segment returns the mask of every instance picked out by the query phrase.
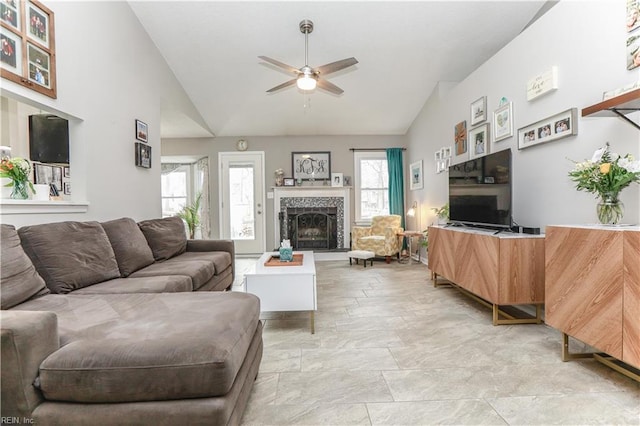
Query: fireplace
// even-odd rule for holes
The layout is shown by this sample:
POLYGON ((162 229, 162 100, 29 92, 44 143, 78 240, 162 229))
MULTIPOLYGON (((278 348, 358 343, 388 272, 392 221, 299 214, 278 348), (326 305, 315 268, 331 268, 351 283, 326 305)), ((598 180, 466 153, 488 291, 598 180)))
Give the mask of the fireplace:
POLYGON ((281 216, 280 230, 286 230, 286 235, 282 235, 282 239, 290 239, 293 248, 297 250, 310 249, 337 249, 337 207, 289 207, 281 216))
POLYGON ((343 250, 348 247, 350 231, 349 187, 306 187, 274 187, 275 233, 276 248, 283 239, 289 239, 296 250, 343 250))

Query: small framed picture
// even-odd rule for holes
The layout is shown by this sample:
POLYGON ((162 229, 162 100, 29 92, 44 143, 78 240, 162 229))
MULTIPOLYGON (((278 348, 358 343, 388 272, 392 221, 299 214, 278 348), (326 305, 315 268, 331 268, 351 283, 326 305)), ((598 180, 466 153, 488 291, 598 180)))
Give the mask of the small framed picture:
POLYGON ((32 1, 28 2, 27 21, 29 24, 28 36, 35 41, 49 48, 49 14, 47 13, 32 1))
POLYGON ((11 27, 18 30, 20 29, 20 23, 21 21, 19 17, 20 10, 19 3, 15 0, 4 0, 0 5, 0 20, 11 27))
POLYGON ((469 153, 470 159, 472 159, 483 156, 489 153, 489 128, 488 124, 484 124, 474 128, 469 131, 469 136, 468 138, 470 146, 469 153))
POLYGON ((448 147, 446 147, 442 148, 442 157, 443 159, 450 158, 452 154, 452 150, 450 146, 448 147))
POLYGON ((64 182, 63 185, 63 193, 66 195, 71 195, 71 183, 69 182, 64 182))
POLYGON ((344 186, 351 186, 351 176, 344 176, 343 178, 343 182, 344 186))
POLYGON ((139 167, 146 168, 151 168, 151 146, 139 142, 135 144, 135 165, 139 167))
POLYGON ((53 184, 56 188, 58 192, 62 192, 63 188, 62 181, 62 167, 54 166, 52 166, 52 179, 51 184, 53 184))
POLYGON ((440 150, 436 151, 435 150, 434 156, 434 160, 437 162, 442 159, 442 151, 440 150))
POLYGON ((147 124, 137 119, 135 120, 136 132, 136 139, 146 143, 148 142, 148 128, 147 124))
POLYGON ((0 27, 0 67, 16 74, 22 74, 22 40, 14 34, 0 27))
POLYGON ((502 106, 501 106, 493 112, 493 129, 494 142, 506 139, 513 136, 513 113, 512 102, 509 102, 502 106))
POLYGON ((68 167, 63 167, 63 177, 68 178, 70 178, 70 167, 66 166, 68 167))
POLYGON ((420 160, 410 164, 410 190, 415 190, 423 188, 423 164, 422 160, 420 160))
POLYGON ((29 76, 29 80, 48 88, 50 88, 51 82, 49 68, 50 70, 50 57, 48 53, 41 49, 27 42, 29 76))
POLYGON ((455 125, 454 129, 454 133, 455 151, 456 155, 461 155, 467 153, 467 134, 466 121, 463 121, 455 125))
POLYGON ((34 183, 39 184, 49 184, 53 183, 53 167, 48 165, 42 164, 34 164, 34 183))
POLYGON ((295 186, 295 179, 293 178, 289 178, 289 177, 287 178, 283 178, 283 186, 295 186))
POLYGON ((487 118, 486 107, 486 95, 474 101, 471 105, 471 118, 470 122, 471 126, 484 122, 487 118))
POLYGON ((331 186, 334 187, 343 187, 343 173, 331 173, 331 186))

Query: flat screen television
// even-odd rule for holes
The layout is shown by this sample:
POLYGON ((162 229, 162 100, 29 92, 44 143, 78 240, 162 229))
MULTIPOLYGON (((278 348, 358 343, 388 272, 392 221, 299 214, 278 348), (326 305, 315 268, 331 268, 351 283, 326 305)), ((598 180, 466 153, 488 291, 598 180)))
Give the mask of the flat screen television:
POLYGON ((45 163, 69 163, 69 133, 68 120, 49 114, 29 115, 29 136, 30 160, 45 163))
POLYGON ((449 170, 449 195, 450 223, 493 228, 510 228, 512 224, 512 183, 511 150, 507 149, 451 166, 449 170))

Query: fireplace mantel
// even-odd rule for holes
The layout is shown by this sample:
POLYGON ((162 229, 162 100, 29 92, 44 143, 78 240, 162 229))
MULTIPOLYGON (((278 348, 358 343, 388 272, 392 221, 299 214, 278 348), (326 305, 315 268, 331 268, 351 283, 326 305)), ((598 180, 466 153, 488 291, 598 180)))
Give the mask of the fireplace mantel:
POLYGON ((278 245, 280 241, 280 232, 279 213, 288 206, 281 200, 286 199, 329 198, 338 198, 342 199, 342 209, 339 215, 339 219, 342 223, 342 231, 338 239, 338 248, 346 248, 349 246, 350 226, 350 193, 351 187, 307 186, 301 186, 297 187, 273 187, 274 197, 274 240, 278 245))

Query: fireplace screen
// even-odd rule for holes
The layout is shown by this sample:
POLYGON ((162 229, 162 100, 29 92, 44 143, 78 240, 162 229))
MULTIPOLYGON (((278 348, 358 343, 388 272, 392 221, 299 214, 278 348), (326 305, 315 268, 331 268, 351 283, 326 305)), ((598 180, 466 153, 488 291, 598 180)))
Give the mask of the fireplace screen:
POLYGON ((293 247, 297 250, 306 249, 333 249, 337 248, 337 210, 335 207, 329 208, 287 208, 285 214, 281 216, 281 230, 286 230, 286 235, 282 239, 290 239, 293 247))

